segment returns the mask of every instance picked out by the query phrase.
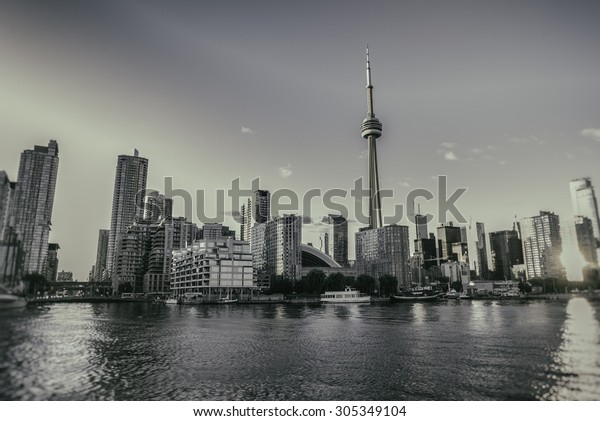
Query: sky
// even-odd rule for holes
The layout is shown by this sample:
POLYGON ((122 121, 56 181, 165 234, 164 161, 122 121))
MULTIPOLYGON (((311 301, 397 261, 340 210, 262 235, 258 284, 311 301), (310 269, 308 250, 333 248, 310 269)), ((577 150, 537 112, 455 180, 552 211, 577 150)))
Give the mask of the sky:
MULTIPOLYGON (((369 43, 376 114, 383 124, 383 135, 378 141, 380 187, 395 190, 394 199, 383 199, 383 215, 392 213, 393 205, 404 203, 410 189, 425 188, 437 195, 437 175, 447 175, 449 196, 456 188, 468 188, 455 204, 467 220, 485 222, 487 232, 510 228, 516 214, 519 220, 545 210, 557 212, 565 222, 572 217, 568 184, 571 179, 588 176, 600 187, 600 24, 600 2, 588 1, 341 1, 337 2, 225 1, 9 1, 0 2, 0 140, 0 167, 15 181, 21 151, 57 139, 60 159, 50 241, 61 244, 59 270, 72 270, 77 279, 85 279, 95 259, 98 229, 109 228, 116 158, 137 148, 149 161, 148 187, 164 192, 165 177, 172 177, 174 188, 205 191, 208 215, 214 214, 216 190, 228 190, 236 177, 244 189, 258 176, 263 190, 291 189, 301 195, 311 189, 352 189, 355 180, 367 175, 366 143, 359 133, 366 112, 365 47, 369 43)), ((320 217, 328 211, 315 200, 311 215, 316 222, 303 228, 303 242, 319 243, 320 217)), ((423 211, 436 215, 436 200, 420 202, 423 211)), ((239 226, 231 218, 231 206, 225 203, 226 223, 239 232, 239 226)), ((183 214, 182 200, 175 199, 175 215, 183 214)), ((350 238, 361 225, 351 217, 350 238)))

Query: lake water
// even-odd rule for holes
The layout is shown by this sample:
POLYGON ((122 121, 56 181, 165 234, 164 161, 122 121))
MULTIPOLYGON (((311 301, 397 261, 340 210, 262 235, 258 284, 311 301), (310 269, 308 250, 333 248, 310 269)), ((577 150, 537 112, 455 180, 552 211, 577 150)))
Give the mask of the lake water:
POLYGON ((476 301, 429 303, 318 305, 313 306, 281 305, 170 306, 139 303, 56 304, 0 313, 0 399, 5 400, 512 400, 600 400, 600 303, 577 297, 567 301, 532 301, 528 302, 476 301))

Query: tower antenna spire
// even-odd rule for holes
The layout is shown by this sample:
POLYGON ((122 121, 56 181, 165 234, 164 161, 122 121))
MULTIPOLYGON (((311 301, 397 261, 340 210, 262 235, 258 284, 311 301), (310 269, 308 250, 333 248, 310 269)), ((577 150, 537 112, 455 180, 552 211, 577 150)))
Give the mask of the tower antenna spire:
POLYGON ((361 131, 362 137, 368 141, 368 161, 369 183, 369 228, 373 229, 382 227, 383 223, 381 213, 381 202, 379 188, 378 171, 376 145, 376 140, 382 135, 382 124, 375 116, 373 102, 373 88, 372 84, 369 51, 367 44, 366 51, 367 101, 367 115, 362 124, 361 131))

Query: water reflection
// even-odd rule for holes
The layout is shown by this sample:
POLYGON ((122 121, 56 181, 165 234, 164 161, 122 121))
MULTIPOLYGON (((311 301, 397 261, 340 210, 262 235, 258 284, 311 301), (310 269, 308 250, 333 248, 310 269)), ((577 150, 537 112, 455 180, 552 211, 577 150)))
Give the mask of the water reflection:
POLYGON ((579 297, 570 300, 567 307, 567 316, 562 331, 562 343, 554 358, 554 363, 548 371, 549 378, 557 383, 542 397, 546 399, 565 400, 588 400, 599 399, 600 357, 600 326, 593 307, 585 298, 579 297))
POLYGON ((272 305, 204 306, 156 306, 134 303, 86 304, 55 304, 44 310, 33 309, 0 318, 0 399, 222 400, 281 400, 523 399, 600 399, 600 374, 598 370, 598 321, 594 317, 598 304, 573 300, 568 304, 560 302, 537 302, 524 305, 508 303, 469 302, 299 306, 272 305))

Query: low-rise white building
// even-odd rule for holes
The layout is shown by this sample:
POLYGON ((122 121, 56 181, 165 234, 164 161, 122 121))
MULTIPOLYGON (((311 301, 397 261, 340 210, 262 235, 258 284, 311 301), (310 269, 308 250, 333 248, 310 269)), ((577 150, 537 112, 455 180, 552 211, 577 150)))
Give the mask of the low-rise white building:
POLYGON ((177 297, 181 297, 185 294, 197 294, 202 296, 204 300, 211 300, 228 295, 234 298, 248 296, 257 288, 253 267, 249 243, 231 238, 223 238, 196 241, 193 245, 173 251, 173 256, 171 272, 171 291, 177 297))

